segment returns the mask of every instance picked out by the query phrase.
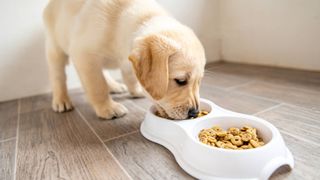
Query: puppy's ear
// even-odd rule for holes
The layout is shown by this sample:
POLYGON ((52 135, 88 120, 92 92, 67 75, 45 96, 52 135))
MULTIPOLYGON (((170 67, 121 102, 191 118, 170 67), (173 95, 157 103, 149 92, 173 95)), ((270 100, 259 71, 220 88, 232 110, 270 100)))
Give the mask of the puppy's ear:
POLYGON ((149 36, 136 40, 134 49, 129 57, 129 59, 132 63, 135 73, 138 79, 141 84, 150 95, 156 100, 161 99, 165 94, 167 90, 169 81, 169 76, 168 63, 169 57, 179 50, 179 45, 174 41, 164 36, 160 35, 149 35, 149 36))

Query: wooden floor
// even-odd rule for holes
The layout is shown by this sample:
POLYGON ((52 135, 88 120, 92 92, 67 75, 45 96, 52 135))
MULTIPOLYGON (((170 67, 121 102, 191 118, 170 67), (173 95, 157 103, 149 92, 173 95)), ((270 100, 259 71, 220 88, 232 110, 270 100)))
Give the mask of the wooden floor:
MULTIPOLYGON (((151 105, 147 99, 131 99, 126 95, 114 95, 114 99, 126 105, 129 109, 130 113, 124 117, 116 120, 103 121, 97 118, 80 90, 72 90, 71 96, 76 108, 74 111, 62 114, 55 114, 50 108, 50 95, 43 95, 0 103, 0 180, 19 179, 23 180, 50 179, 73 179, 77 180, 86 179, 186 179, 193 179, 178 166, 170 152, 160 145, 151 142, 142 137, 139 131, 139 127, 144 117, 146 109, 151 105)), ((294 156, 296 165, 292 172, 283 167, 273 175, 271 179, 316 179, 320 177, 320 73, 246 65, 226 63, 208 64, 201 89, 201 96, 209 99, 223 107, 235 111, 254 115, 264 118, 278 127, 294 156)))

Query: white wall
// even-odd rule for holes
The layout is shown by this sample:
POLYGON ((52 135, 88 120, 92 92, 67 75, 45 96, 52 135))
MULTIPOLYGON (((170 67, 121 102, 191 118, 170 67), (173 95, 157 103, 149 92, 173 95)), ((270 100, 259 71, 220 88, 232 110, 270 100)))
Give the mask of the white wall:
MULTIPOLYGON (((2 0, 0 8, 1 15, 0 18, 0 25, 1 29, 0 38, 0 101, 1 101, 48 92, 50 91, 47 73, 47 69, 44 51, 44 36, 42 22, 42 11, 45 6, 47 1, 39 0, 23 1, 25 0, 2 0)), ((68 74, 70 74, 68 81, 70 87, 76 87, 80 84, 75 75, 74 70, 68 68, 68 74)))
MULTIPOLYGON (((0 8, 0 25, 1 29, 0 38, 0 101, 2 101, 49 92, 50 88, 47 73, 47 68, 44 51, 44 38, 41 14, 47 2, 46 0, 2 0, 0 8)), ((207 60, 219 60, 219 45, 216 26, 218 19, 218 0, 159 0, 171 13, 184 23, 191 26, 197 32, 207 51, 207 60)), ((67 67, 68 81, 69 88, 79 87, 80 83, 73 67, 67 67)), ((118 80, 120 76, 118 72, 112 73, 118 80)))
POLYGON ((164 7, 176 18, 181 22, 190 27, 194 30, 197 35, 205 48, 207 60, 209 62, 217 61, 221 59, 220 56, 220 46, 219 15, 219 0, 158 0, 159 3, 164 7))
MULTIPOLYGON (((179 20, 193 29, 197 34, 204 45, 208 61, 216 61, 221 59, 236 62, 262 64, 320 71, 320 0, 198 0, 157 0, 161 4, 179 20)), ((50 92, 44 50, 44 40, 41 13, 47 2, 46 0, 33 0, 29 1, 19 0, 2 0, 0 8, 0 25, 1 29, 0 38, 0 101, 50 92)), ((73 68, 68 66, 68 84, 69 88, 79 87, 80 83, 73 68)), ((120 76, 118 72, 113 73, 117 80, 120 76)))
POLYGON ((222 39, 222 50, 221 54, 223 60, 237 62, 269 65, 320 71, 320 0, 220 0, 220 24, 222 39))

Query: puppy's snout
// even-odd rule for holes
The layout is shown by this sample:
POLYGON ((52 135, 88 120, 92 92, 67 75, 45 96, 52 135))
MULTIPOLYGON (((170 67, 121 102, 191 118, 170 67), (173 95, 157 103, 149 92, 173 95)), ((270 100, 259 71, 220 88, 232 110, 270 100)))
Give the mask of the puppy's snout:
POLYGON ((196 108, 193 107, 189 109, 188 113, 188 117, 191 118, 196 118, 199 112, 200 111, 196 108))

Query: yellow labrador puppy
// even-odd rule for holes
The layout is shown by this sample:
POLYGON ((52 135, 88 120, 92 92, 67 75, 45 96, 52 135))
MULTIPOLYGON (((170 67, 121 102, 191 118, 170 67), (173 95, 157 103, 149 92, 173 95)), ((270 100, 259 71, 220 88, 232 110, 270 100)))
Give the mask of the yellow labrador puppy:
POLYGON ((54 111, 61 112, 72 110, 72 104, 68 95, 66 84, 65 66, 69 59, 73 62, 79 75, 87 96, 97 115, 102 118, 111 119, 125 115, 128 111, 123 105, 112 100, 109 92, 123 92, 127 88, 132 96, 139 97, 143 95, 143 90, 153 100, 161 116, 173 119, 181 119, 196 116, 199 106, 199 84, 204 72, 205 58, 203 47, 192 31, 187 27, 181 24, 171 17, 153 0, 51 0, 45 9, 43 15, 46 28, 46 50, 49 67, 50 78, 53 90, 53 99, 52 106, 54 111), (102 69, 120 68, 126 86, 115 81, 107 73, 104 77, 102 69))

